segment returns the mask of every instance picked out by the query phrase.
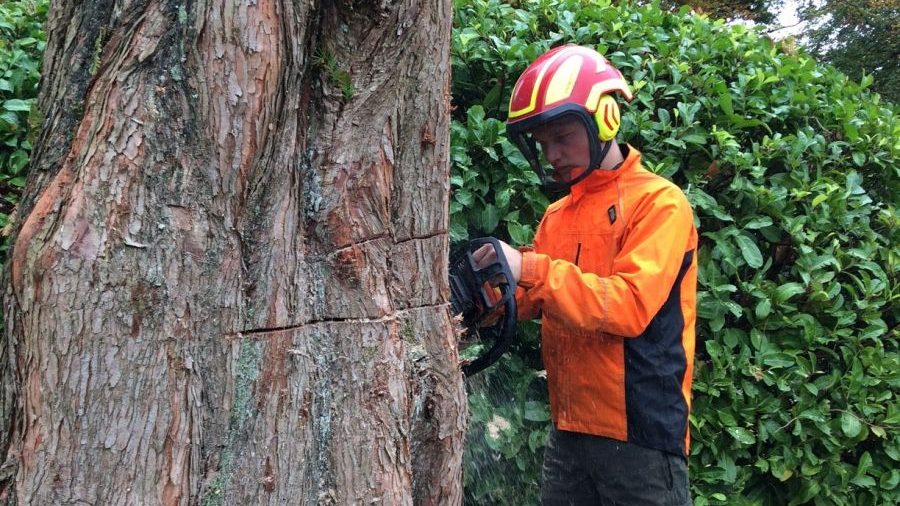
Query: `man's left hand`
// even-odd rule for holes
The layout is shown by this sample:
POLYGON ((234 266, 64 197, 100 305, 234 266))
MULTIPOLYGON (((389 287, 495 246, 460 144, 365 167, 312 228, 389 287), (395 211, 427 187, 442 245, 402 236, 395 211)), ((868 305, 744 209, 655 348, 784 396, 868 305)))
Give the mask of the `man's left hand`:
MULTIPOLYGON (((522 258, 522 253, 508 244, 502 241, 498 241, 505 257, 508 263, 516 285, 521 278, 522 258)), ((473 253, 473 258, 478 268, 482 268, 495 261, 497 257, 495 249, 489 244, 485 244, 473 253)))

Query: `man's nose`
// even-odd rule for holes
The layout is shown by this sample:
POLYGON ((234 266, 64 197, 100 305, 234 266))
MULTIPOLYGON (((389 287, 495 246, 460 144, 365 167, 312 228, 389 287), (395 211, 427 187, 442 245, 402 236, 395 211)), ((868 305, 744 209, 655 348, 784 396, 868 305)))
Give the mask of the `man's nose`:
POLYGON ((561 158, 561 150, 559 149, 551 143, 547 143, 544 147, 544 152, 546 160, 552 165, 557 165, 561 158))

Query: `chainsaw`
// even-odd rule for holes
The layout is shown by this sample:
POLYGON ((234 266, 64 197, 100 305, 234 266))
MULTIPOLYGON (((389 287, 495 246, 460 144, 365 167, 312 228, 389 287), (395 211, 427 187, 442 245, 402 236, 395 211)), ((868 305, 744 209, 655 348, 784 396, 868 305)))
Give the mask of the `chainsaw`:
POLYGON ((449 278, 451 293, 451 308, 454 316, 459 315, 465 330, 463 341, 479 336, 482 341, 492 341, 486 352, 461 367, 467 377, 481 371, 495 362, 509 349, 515 337, 516 317, 515 282, 506 258, 497 239, 486 237, 472 240, 453 254, 450 259, 449 278), (496 260, 489 264, 477 266, 472 254, 485 244, 491 245, 496 253, 496 260))

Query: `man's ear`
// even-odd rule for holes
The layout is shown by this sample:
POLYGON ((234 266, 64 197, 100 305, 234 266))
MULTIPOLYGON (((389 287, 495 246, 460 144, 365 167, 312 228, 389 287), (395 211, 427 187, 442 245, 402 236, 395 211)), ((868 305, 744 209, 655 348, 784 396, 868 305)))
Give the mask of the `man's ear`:
POLYGON ((600 98, 595 114, 594 112, 594 119, 597 125, 600 140, 605 142, 613 139, 616 135, 619 129, 620 123, 620 111, 617 103, 611 95, 605 95, 600 98))

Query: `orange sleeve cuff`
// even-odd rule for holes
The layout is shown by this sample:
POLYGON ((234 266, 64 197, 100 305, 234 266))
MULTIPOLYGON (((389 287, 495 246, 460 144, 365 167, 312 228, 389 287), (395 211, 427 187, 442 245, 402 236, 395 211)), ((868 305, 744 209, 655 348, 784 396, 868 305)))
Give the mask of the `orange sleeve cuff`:
POLYGON ((548 258, 544 255, 528 251, 523 253, 522 260, 522 268, 519 285, 528 290, 541 282, 541 271, 546 272, 546 266, 541 270, 541 264, 547 262, 548 258))

